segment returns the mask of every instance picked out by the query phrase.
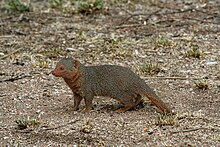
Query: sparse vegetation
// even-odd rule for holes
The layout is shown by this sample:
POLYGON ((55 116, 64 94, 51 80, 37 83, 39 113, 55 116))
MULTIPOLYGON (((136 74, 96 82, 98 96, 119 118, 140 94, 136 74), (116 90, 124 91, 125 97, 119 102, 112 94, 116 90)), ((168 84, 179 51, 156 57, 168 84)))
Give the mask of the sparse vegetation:
POLYGON ((61 55, 64 55, 64 52, 61 51, 61 49, 55 48, 47 48, 49 49, 45 49, 45 50, 41 52, 41 54, 49 58, 57 58, 61 55))
POLYGON ((79 41, 85 41, 87 38, 88 37, 86 33, 84 33, 86 32, 82 30, 78 32, 76 40, 77 39, 79 41))
POLYGON ((186 56, 188 57, 192 57, 200 59, 201 57, 201 53, 197 46, 194 46, 191 50, 187 51, 186 56))
POLYGON ((175 115, 158 115, 158 117, 155 121, 154 124, 160 126, 171 125, 172 126, 176 124, 177 124, 177 116, 175 115))
POLYGON ((49 0, 50 7, 53 8, 62 8, 63 6, 63 0, 49 0))
POLYGON ((39 117, 38 116, 34 116, 30 117, 31 116, 26 116, 20 119, 15 121, 18 127, 18 129, 25 129, 29 127, 33 127, 38 126, 41 122, 39 117))
POLYGON ((120 47, 122 43, 121 39, 120 38, 116 38, 112 37, 113 38, 105 39, 105 43, 107 47, 113 49, 120 48, 120 47))
POLYGON ((93 127, 91 123, 87 120, 85 124, 82 125, 84 126, 82 126, 80 131, 84 133, 90 133, 92 131, 93 127))
POLYGON ((217 134, 213 135, 210 137, 212 140, 220 142, 220 134, 217 134))
POLYGON ((199 81, 194 81, 195 84, 198 89, 200 89, 204 90, 208 89, 208 84, 207 80, 197 80, 199 81))
POLYGON ((155 63, 148 62, 150 63, 146 63, 141 67, 141 71, 150 75, 158 74, 158 73, 163 71, 162 65, 161 67, 159 64, 155 63))
POLYGON ((6 8, 9 12, 13 12, 17 11, 22 12, 26 11, 30 11, 31 7, 31 5, 30 4, 26 4, 22 2, 19 0, 5 0, 6 8))
POLYGON ((118 38, 112 38, 105 40, 107 43, 108 44, 113 44, 114 45, 119 43, 120 41, 120 39, 118 38))
POLYGON ((94 13, 98 11, 101 11, 104 7, 104 1, 102 0, 83 0, 79 1, 79 3, 78 12, 84 14, 90 14, 94 13))
POLYGON ((35 68, 48 68, 49 66, 49 62, 46 61, 41 59, 42 60, 37 60, 35 64, 32 66, 35 68))
POLYGON ((156 40, 155 46, 157 47, 155 48, 160 47, 170 47, 174 45, 169 39, 163 38, 158 38, 160 39, 156 40))

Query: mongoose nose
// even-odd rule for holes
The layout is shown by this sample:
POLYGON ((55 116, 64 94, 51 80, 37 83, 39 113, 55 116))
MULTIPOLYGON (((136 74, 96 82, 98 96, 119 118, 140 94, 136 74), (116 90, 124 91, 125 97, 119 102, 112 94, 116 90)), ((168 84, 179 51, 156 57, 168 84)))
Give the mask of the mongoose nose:
POLYGON ((54 75, 55 75, 55 72, 53 71, 50 72, 54 75))

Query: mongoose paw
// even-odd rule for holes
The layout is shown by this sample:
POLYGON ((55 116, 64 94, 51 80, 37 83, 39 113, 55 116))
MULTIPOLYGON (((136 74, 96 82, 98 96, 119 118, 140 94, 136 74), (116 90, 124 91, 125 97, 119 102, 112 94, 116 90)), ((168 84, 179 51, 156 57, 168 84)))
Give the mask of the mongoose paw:
POLYGON ((122 113, 126 112, 126 110, 122 108, 118 109, 114 112, 120 113, 122 113))
POLYGON ((77 111, 78 109, 79 108, 75 107, 74 106, 73 111, 77 111))
POLYGON ((89 109, 85 108, 82 112, 91 112, 91 109, 89 109))

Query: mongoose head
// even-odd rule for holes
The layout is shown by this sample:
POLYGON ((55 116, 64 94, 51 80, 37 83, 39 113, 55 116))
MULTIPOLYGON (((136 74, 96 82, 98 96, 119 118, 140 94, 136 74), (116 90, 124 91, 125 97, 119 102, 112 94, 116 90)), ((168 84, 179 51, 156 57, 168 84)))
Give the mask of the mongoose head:
POLYGON ((57 77, 61 77, 65 79, 70 79, 74 77, 78 72, 80 64, 80 62, 76 60, 75 60, 72 58, 64 58, 60 60, 57 64, 55 68, 52 72, 53 75, 57 77))

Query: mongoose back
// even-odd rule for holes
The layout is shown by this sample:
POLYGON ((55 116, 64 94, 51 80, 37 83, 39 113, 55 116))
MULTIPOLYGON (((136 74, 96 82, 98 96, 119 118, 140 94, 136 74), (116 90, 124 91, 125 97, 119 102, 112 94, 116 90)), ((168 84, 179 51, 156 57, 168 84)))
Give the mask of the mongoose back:
POLYGON ((57 64, 55 68, 52 72, 53 75, 57 77, 62 77, 72 91, 74 95, 74 110, 78 110, 79 105, 82 99, 86 100, 85 101, 85 112, 89 112, 92 108, 92 101, 94 96, 106 96, 111 97, 118 100, 125 106, 115 111, 117 112, 124 112, 128 110, 132 109, 137 106, 140 102, 143 95, 149 98, 152 102, 154 104, 164 113, 170 113, 171 111, 162 100, 161 101, 154 92, 139 76, 129 69, 130 68, 114 65, 87 66, 85 66, 78 61, 71 58, 62 58, 57 64))

